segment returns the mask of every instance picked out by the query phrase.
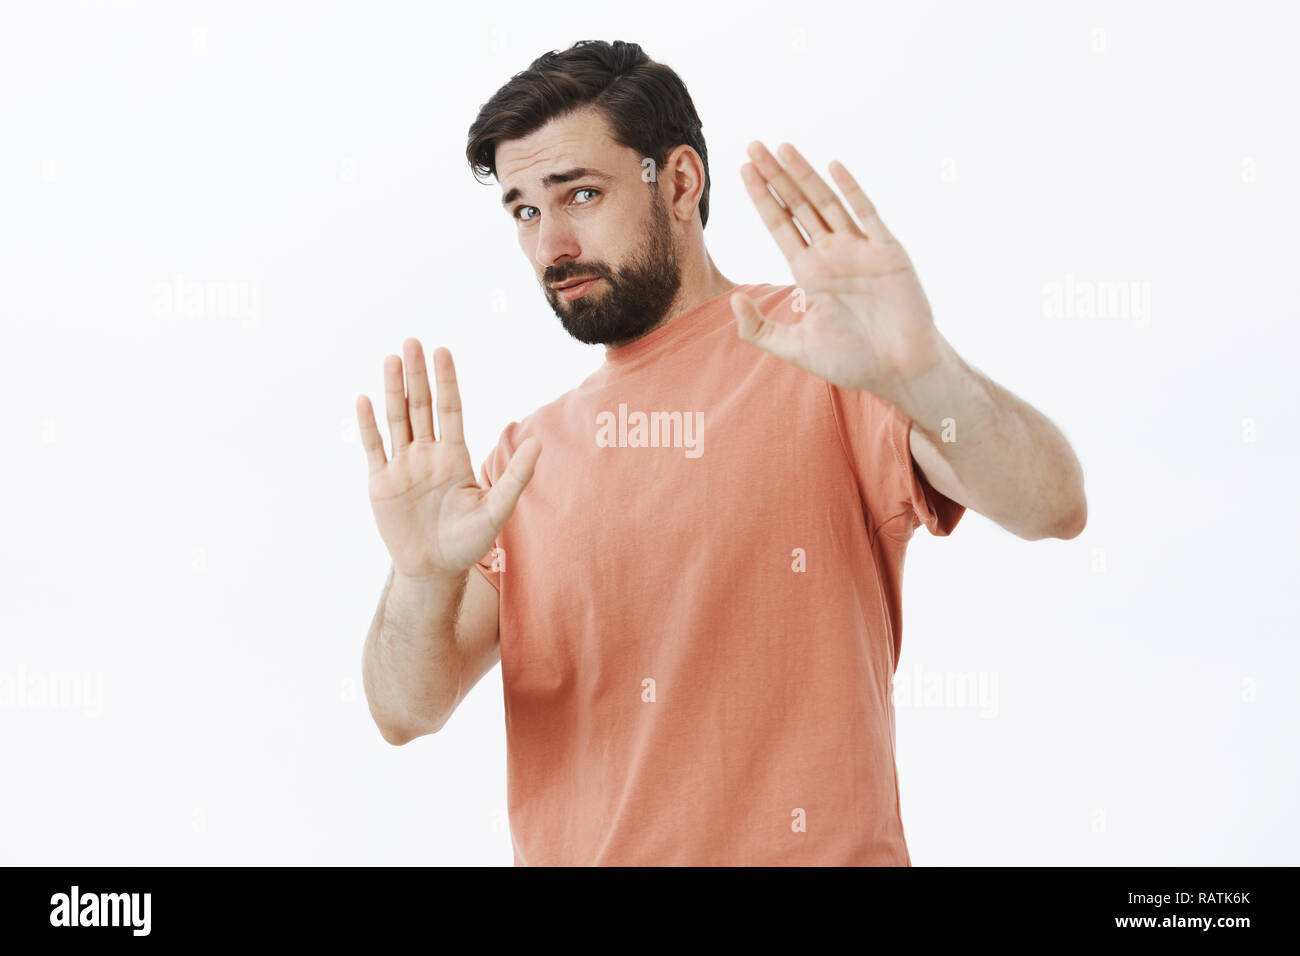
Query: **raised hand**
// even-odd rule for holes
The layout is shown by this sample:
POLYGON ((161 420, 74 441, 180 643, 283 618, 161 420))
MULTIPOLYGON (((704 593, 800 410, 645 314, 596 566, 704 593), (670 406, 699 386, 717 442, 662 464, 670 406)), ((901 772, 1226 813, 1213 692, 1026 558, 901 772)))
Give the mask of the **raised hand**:
POLYGON ((835 161, 828 168, 859 219, 855 221, 828 185, 792 145, 782 144, 783 165, 757 141, 748 150, 753 162, 742 165, 742 177, 761 218, 790 264, 795 283, 803 292, 805 310, 797 323, 787 324, 767 320, 748 297, 738 292, 731 299, 740 337, 839 386, 875 392, 887 397, 937 363, 940 351, 931 309, 907 253, 881 221, 872 203, 844 166, 835 161), (780 201, 768 190, 770 184, 780 201))
POLYGON ((487 554, 532 476, 542 446, 535 437, 524 441, 516 450, 501 478, 486 490, 479 486, 463 436, 461 403, 451 354, 446 348, 435 349, 438 435, 434 433, 433 407, 423 351, 416 338, 404 341, 406 385, 403 389, 403 359, 391 354, 384 361, 384 386, 392 456, 388 459, 369 399, 363 394, 356 401, 357 419, 369 466, 369 495, 378 528, 391 557, 395 572, 411 578, 461 574, 487 554))

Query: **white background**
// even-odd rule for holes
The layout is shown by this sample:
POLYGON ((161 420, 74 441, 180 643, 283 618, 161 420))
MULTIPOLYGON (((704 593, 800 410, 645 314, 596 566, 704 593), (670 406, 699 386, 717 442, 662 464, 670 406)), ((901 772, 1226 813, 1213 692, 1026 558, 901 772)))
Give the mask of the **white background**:
POLYGON ((601 349, 572 341, 546 305, 493 186, 476 184, 463 157, 467 130, 482 102, 539 54, 586 38, 633 40, 681 74, 703 118, 714 182, 707 244, 722 272, 736 282, 790 283, 789 268, 760 223, 738 175, 748 141, 793 142, 822 170, 837 157, 858 177, 916 263, 941 329, 967 360, 1053 418, 1085 464, 1090 523, 1078 539, 1025 542, 970 511, 949 539, 917 532, 906 567, 898 735, 903 821, 914 864, 1298 864, 1296 578, 1297 127, 1296 6, 1280 3, 746 4, 658 6, 209 3, 6 4, 0 17, 0 420, 5 440, 0 690, 0 862, 25 864, 512 863, 505 817, 505 743, 499 666, 480 683, 443 731, 396 749, 380 739, 360 690, 361 647, 388 565, 369 508, 352 404, 358 392, 381 398, 381 360, 410 334, 454 352, 475 470, 504 427, 575 385, 599 364, 601 349), (1052 315, 1044 290, 1065 283, 1135 283, 1151 297, 1145 315, 1052 315), (103 696, 49 706, 24 690, 57 673, 87 674, 103 696), (982 703, 914 692, 965 674, 986 680, 982 703))

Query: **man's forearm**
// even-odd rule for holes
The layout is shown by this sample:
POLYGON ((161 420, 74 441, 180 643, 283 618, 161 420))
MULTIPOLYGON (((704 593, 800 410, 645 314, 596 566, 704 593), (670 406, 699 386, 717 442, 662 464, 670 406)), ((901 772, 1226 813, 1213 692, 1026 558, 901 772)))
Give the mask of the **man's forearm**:
POLYGON ((936 361, 927 371, 899 384, 889 399, 907 414, 943 457, 967 493, 966 505, 1014 532, 1027 537, 1053 536, 1080 523, 1086 504, 1081 465, 1063 434, 1046 416, 967 364, 942 336, 936 336, 936 361))
POLYGON ((460 700, 461 664, 456 646, 455 626, 468 578, 467 571, 455 576, 412 580, 391 570, 365 642, 363 657, 363 682, 370 711, 386 740, 397 745, 440 728, 460 700))

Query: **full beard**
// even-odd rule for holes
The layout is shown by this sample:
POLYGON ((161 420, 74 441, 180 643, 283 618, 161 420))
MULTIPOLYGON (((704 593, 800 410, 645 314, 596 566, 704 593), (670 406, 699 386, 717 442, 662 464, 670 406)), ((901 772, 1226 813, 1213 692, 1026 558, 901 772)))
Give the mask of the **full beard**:
POLYGON ((653 189, 651 225, 647 241, 631 263, 618 270, 617 275, 599 265, 574 271, 603 279, 582 297, 571 302, 561 299, 556 291, 548 286, 544 287, 549 302, 566 331, 577 340, 587 344, 620 345, 640 337, 660 323, 671 307, 680 289, 681 276, 666 208, 661 196, 653 189))

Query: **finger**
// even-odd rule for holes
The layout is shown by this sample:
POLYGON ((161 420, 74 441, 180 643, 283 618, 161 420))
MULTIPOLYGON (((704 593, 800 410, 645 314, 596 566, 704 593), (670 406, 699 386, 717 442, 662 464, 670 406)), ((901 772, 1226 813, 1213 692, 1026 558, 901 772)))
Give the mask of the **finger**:
POLYGON ((519 446, 512 455, 504 473, 489 489, 485 498, 485 505, 495 530, 499 533, 512 513, 524 489, 532 478, 541 449, 541 442, 535 437, 530 437, 519 446))
POLYGON ((829 166, 830 171, 841 191, 858 217, 863 231, 870 240, 881 242, 894 241, 894 237, 886 227, 878 215, 874 205, 847 169, 837 160, 833 160, 829 166))
POLYGON ((434 354, 437 394, 437 416, 439 440, 453 444, 464 445, 461 398, 458 389, 454 365, 450 351, 445 348, 436 348, 434 354))
POLYGON ((386 412, 389 425, 392 457, 395 457, 411 443, 411 435, 407 412, 407 402, 403 388, 402 365, 401 358, 395 355, 388 355, 384 363, 384 379, 386 412))
POLYGON ((741 174, 747 190, 759 213, 761 219, 777 243, 784 256, 790 261, 807 248, 807 244, 787 210, 780 205, 768 189, 766 182, 753 164, 747 163, 741 167, 741 174))
POLYGON ((861 235, 861 231, 841 202, 836 194, 792 144, 784 143, 778 149, 786 166, 804 194, 817 210, 822 219, 835 231, 861 235))
POLYGON ((405 363, 407 403, 409 418, 413 441, 434 441, 431 395, 426 365, 421 345, 416 338, 407 338, 403 345, 405 363))
POLYGON ((368 397, 361 395, 356 402, 356 411, 362 445, 366 453, 370 471, 374 472, 382 468, 386 463, 383 441, 375 420, 373 409, 368 397))
POLYGON ((765 317, 750 298, 742 293, 734 293, 730 300, 736 318, 739 337, 756 345, 785 360, 804 367, 801 358, 803 354, 802 329, 799 323, 779 323, 765 317))
POLYGON ((831 231, 830 227, 813 206, 808 197, 777 160, 760 141, 756 141, 750 144, 748 152, 760 174, 772 185, 781 201, 802 227, 812 243, 831 231))

